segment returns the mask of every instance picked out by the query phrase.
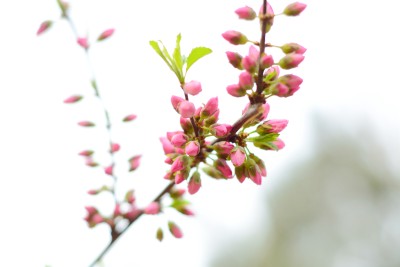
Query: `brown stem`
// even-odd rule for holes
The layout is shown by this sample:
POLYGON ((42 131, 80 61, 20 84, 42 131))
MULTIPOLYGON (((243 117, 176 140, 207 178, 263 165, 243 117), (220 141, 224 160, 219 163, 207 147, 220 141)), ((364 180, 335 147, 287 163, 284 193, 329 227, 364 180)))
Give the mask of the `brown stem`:
POLYGON ((266 38, 266 33, 267 19, 268 21, 267 14, 267 0, 263 0, 263 7, 261 19, 262 20, 261 33, 261 38, 259 46, 260 47, 259 64, 259 68, 257 80, 256 84, 257 88, 256 92, 258 93, 256 94, 261 94, 263 91, 263 75, 265 68, 262 68, 260 62, 261 64, 261 58, 263 55, 265 51, 265 46, 266 46, 265 42, 266 38))

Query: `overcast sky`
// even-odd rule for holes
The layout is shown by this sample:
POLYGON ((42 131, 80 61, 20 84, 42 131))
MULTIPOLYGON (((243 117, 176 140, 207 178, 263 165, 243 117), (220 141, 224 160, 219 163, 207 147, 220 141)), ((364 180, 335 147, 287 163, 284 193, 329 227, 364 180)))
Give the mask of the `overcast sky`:
MULTIPOLYGON (((0 1, 0 162, 1 166, 0 207, 0 266, 42 266, 48 264, 54 267, 86 266, 109 241, 106 227, 89 230, 82 219, 85 214, 83 206, 95 203, 84 192, 108 180, 100 169, 95 170, 86 168, 77 153, 85 148, 106 148, 105 134, 101 127, 83 130, 75 124, 81 120, 91 119, 101 124, 100 104, 92 97, 86 60, 82 51, 76 44, 72 32, 64 21, 57 22, 50 31, 39 38, 35 34, 41 22, 48 19, 55 20, 60 16, 55 0, 17 1, 0 1), (62 101, 73 93, 87 96, 84 102, 74 106, 63 105, 62 101)), ((296 18, 278 17, 267 41, 273 43, 298 42, 307 48, 305 62, 292 72, 302 77, 304 82, 299 92, 289 99, 272 99, 270 117, 289 119, 289 126, 282 135, 287 147, 279 153, 264 153, 269 174, 263 185, 258 187, 251 183, 223 182, 204 178, 202 191, 190 198, 198 217, 187 218, 171 212, 163 216, 141 218, 115 246, 105 259, 105 266, 182 266, 204 267, 215 249, 223 242, 224 236, 245 235, 248 228, 257 223, 261 197, 280 182, 273 178, 289 167, 292 162, 306 154, 310 139, 310 126, 314 114, 332 114, 350 128, 356 120, 362 122, 378 133, 394 156, 398 150, 396 136, 400 133, 398 96, 399 54, 398 26, 400 22, 399 4, 394 1, 344 1, 304 0, 308 7, 301 16, 296 18), (180 225, 186 235, 182 241, 168 238, 161 244, 154 239, 155 229, 171 218, 180 225)), ((146 205, 166 184, 162 177, 166 169, 158 137, 179 128, 179 118, 170 105, 170 96, 181 92, 173 75, 148 45, 148 41, 160 39, 172 48, 176 34, 182 33, 182 47, 188 53, 195 46, 209 46, 214 52, 191 69, 188 79, 201 80, 204 91, 193 100, 198 106, 214 95, 220 98, 221 120, 230 124, 239 116, 246 99, 236 99, 225 94, 225 86, 236 82, 238 73, 226 63, 225 50, 244 51, 248 49, 230 46, 221 36, 224 31, 232 29, 243 31, 253 38, 259 39, 257 22, 238 21, 233 10, 247 4, 258 10, 261 1, 224 0, 212 1, 173 0, 169 1, 84 0, 71 2, 71 13, 80 34, 95 38, 102 30, 116 28, 115 36, 93 48, 91 54, 100 89, 115 125, 113 136, 122 146, 120 161, 136 154, 143 154, 142 166, 135 174, 123 175, 125 165, 120 167, 122 185, 135 187, 139 204, 146 205), (129 125, 118 124, 119 119, 130 113, 138 114, 138 119, 129 125)), ((273 0, 271 4, 277 13, 291 2, 273 0)), ((101 199, 103 205, 110 199, 101 199)))

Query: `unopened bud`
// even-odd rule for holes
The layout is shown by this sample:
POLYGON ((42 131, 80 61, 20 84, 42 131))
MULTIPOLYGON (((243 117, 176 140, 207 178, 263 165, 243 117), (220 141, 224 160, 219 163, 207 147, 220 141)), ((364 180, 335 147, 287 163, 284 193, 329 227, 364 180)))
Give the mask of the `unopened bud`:
POLYGON ((296 16, 300 14, 306 7, 308 5, 299 2, 295 2, 291 4, 290 4, 284 9, 283 14, 287 15, 288 16, 296 16))
POLYGON ((256 16, 256 12, 251 8, 247 6, 240 8, 235 11, 235 12, 239 17, 240 19, 249 20, 253 20, 256 16))
POLYGON ((97 40, 100 41, 102 41, 108 38, 113 34, 115 30, 113 29, 108 29, 104 31, 100 34, 100 35, 97 40))
POLYGON ((38 30, 37 31, 37 35, 40 35, 45 32, 52 26, 53 22, 49 20, 42 22, 38 30))
POLYGON ((290 53, 292 54, 288 54, 281 59, 278 64, 283 69, 291 69, 296 67, 304 60, 304 56, 302 54, 290 53))
POLYGON ((73 95, 69 97, 63 101, 64 103, 69 104, 75 103, 79 101, 84 97, 80 95, 73 95))
POLYGON ((128 115, 123 118, 123 122, 127 122, 132 121, 137 118, 137 115, 133 114, 129 114, 131 115, 128 115))
POLYGON ((241 45, 246 44, 248 40, 246 36, 243 34, 237 31, 229 30, 231 31, 226 31, 226 32, 222 34, 223 38, 229 42, 234 45, 241 45))

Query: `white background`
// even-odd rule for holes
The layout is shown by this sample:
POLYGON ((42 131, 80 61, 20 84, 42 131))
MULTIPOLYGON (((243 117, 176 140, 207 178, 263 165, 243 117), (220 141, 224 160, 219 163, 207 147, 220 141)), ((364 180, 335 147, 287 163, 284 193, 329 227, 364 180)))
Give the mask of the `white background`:
MULTIPOLYGON (((103 115, 90 87, 87 63, 81 48, 76 45, 73 35, 65 21, 57 22, 44 36, 36 37, 36 31, 41 22, 48 19, 58 20, 59 11, 55 1, 2 1, 0 8, 0 266, 86 266, 108 242, 107 228, 102 226, 89 230, 83 220, 85 205, 100 203, 106 206, 110 199, 88 197, 86 191, 109 181, 101 169, 87 169, 77 152, 89 148, 107 149, 106 134, 101 126, 103 115), (85 95, 84 101, 72 107, 61 103, 65 98, 76 93, 85 95), (87 119, 96 121, 100 126, 93 129, 80 129, 75 123, 87 119)), ((301 89, 293 98, 271 100, 270 118, 289 118, 289 126, 282 135, 287 147, 279 153, 263 153, 269 173, 260 188, 249 182, 203 180, 203 187, 197 195, 190 197, 197 217, 188 218, 172 212, 159 216, 141 218, 117 243, 104 260, 105 266, 205 266, 220 245, 233 236, 238 237, 257 227, 258 213, 263 207, 262 196, 279 183, 275 178, 298 158, 304 157, 311 142, 310 123, 315 114, 332 114, 350 128, 356 120, 367 122, 371 131, 377 132, 394 156, 398 148, 399 121, 398 117, 399 73, 398 5, 396 1, 382 0, 325 1, 307 0, 308 7, 299 18, 277 17, 268 41, 272 43, 298 42, 307 48, 305 61, 293 72, 305 79, 301 89), (159 224, 165 226, 168 219, 176 221, 184 231, 185 239, 175 240, 167 235, 161 244, 153 236, 159 224)), ((162 178, 166 168, 158 138, 166 132, 179 129, 178 116, 171 107, 169 99, 172 94, 181 94, 174 76, 148 45, 149 40, 162 39, 168 47, 173 47, 175 36, 181 31, 183 50, 189 52, 190 48, 202 45, 212 48, 214 52, 193 67, 187 78, 201 80, 204 92, 193 100, 197 106, 213 96, 219 96, 222 122, 231 123, 239 116, 245 100, 227 96, 225 86, 236 82, 238 72, 227 64, 225 50, 246 51, 247 48, 230 46, 221 36, 224 31, 232 29, 243 31, 252 39, 259 39, 257 22, 238 21, 233 10, 247 4, 258 10, 261 1, 218 0, 189 1, 179 0, 166 1, 82 0, 71 2, 71 14, 81 35, 88 33, 92 41, 106 28, 116 28, 115 36, 92 48, 91 55, 102 95, 114 121, 113 139, 121 143, 122 149, 117 155, 121 163, 134 154, 143 154, 142 165, 136 173, 126 175, 124 162, 118 165, 116 171, 121 177, 121 188, 135 187, 140 206, 146 205, 167 183, 162 178), (118 123, 128 113, 137 113, 138 119, 130 124, 118 123)), ((270 1, 277 14, 291 1, 270 1)), ((276 60, 280 54, 275 50, 276 60)))

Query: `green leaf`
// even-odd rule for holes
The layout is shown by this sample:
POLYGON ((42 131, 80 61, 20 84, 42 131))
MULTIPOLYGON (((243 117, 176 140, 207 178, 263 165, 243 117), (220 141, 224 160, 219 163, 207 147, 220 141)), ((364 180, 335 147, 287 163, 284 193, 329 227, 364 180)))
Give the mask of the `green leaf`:
POLYGON ((177 209, 178 210, 183 208, 190 204, 190 202, 186 200, 182 199, 174 199, 174 200, 170 206, 173 208, 177 209))
POLYGON ((275 141, 279 136, 279 134, 277 133, 271 133, 269 134, 264 135, 248 138, 246 139, 247 141, 252 142, 265 143, 275 141))
MULTIPOLYGON (((152 47, 156 52, 164 61, 173 72, 174 72, 174 70, 170 62, 161 50, 159 46, 158 42, 154 41, 151 41, 149 42, 152 47)), ((166 50, 165 48, 164 46, 164 50, 166 50)))
MULTIPOLYGON (((174 50, 173 57, 175 63, 178 71, 181 78, 183 78, 183 69, 182 71, 183 65, 183 59, 181 53, 180 43, 181 39, 181 34, 178 34, 176 40, 176 46, 174 50)), ((181 83, 185 82, 182 80, 180 80, 181 83)))
POLYGON ((196 47, 195 49, 194 47, 187 58, 186 67, 186 73, 192 65, 197 61, 203 57, 211 53, 213 51, 209 48, 203 47, 196 47))
POLYGON ((167 59, 170 63, 171 69, 176 75, 180 82, 183 78, 179 71, 179 70, 175 61, 170 55, 166 48, 162 42, 163 41, 159 41, 162 45, 163 47, 162 52, 163 54, 167 59))

